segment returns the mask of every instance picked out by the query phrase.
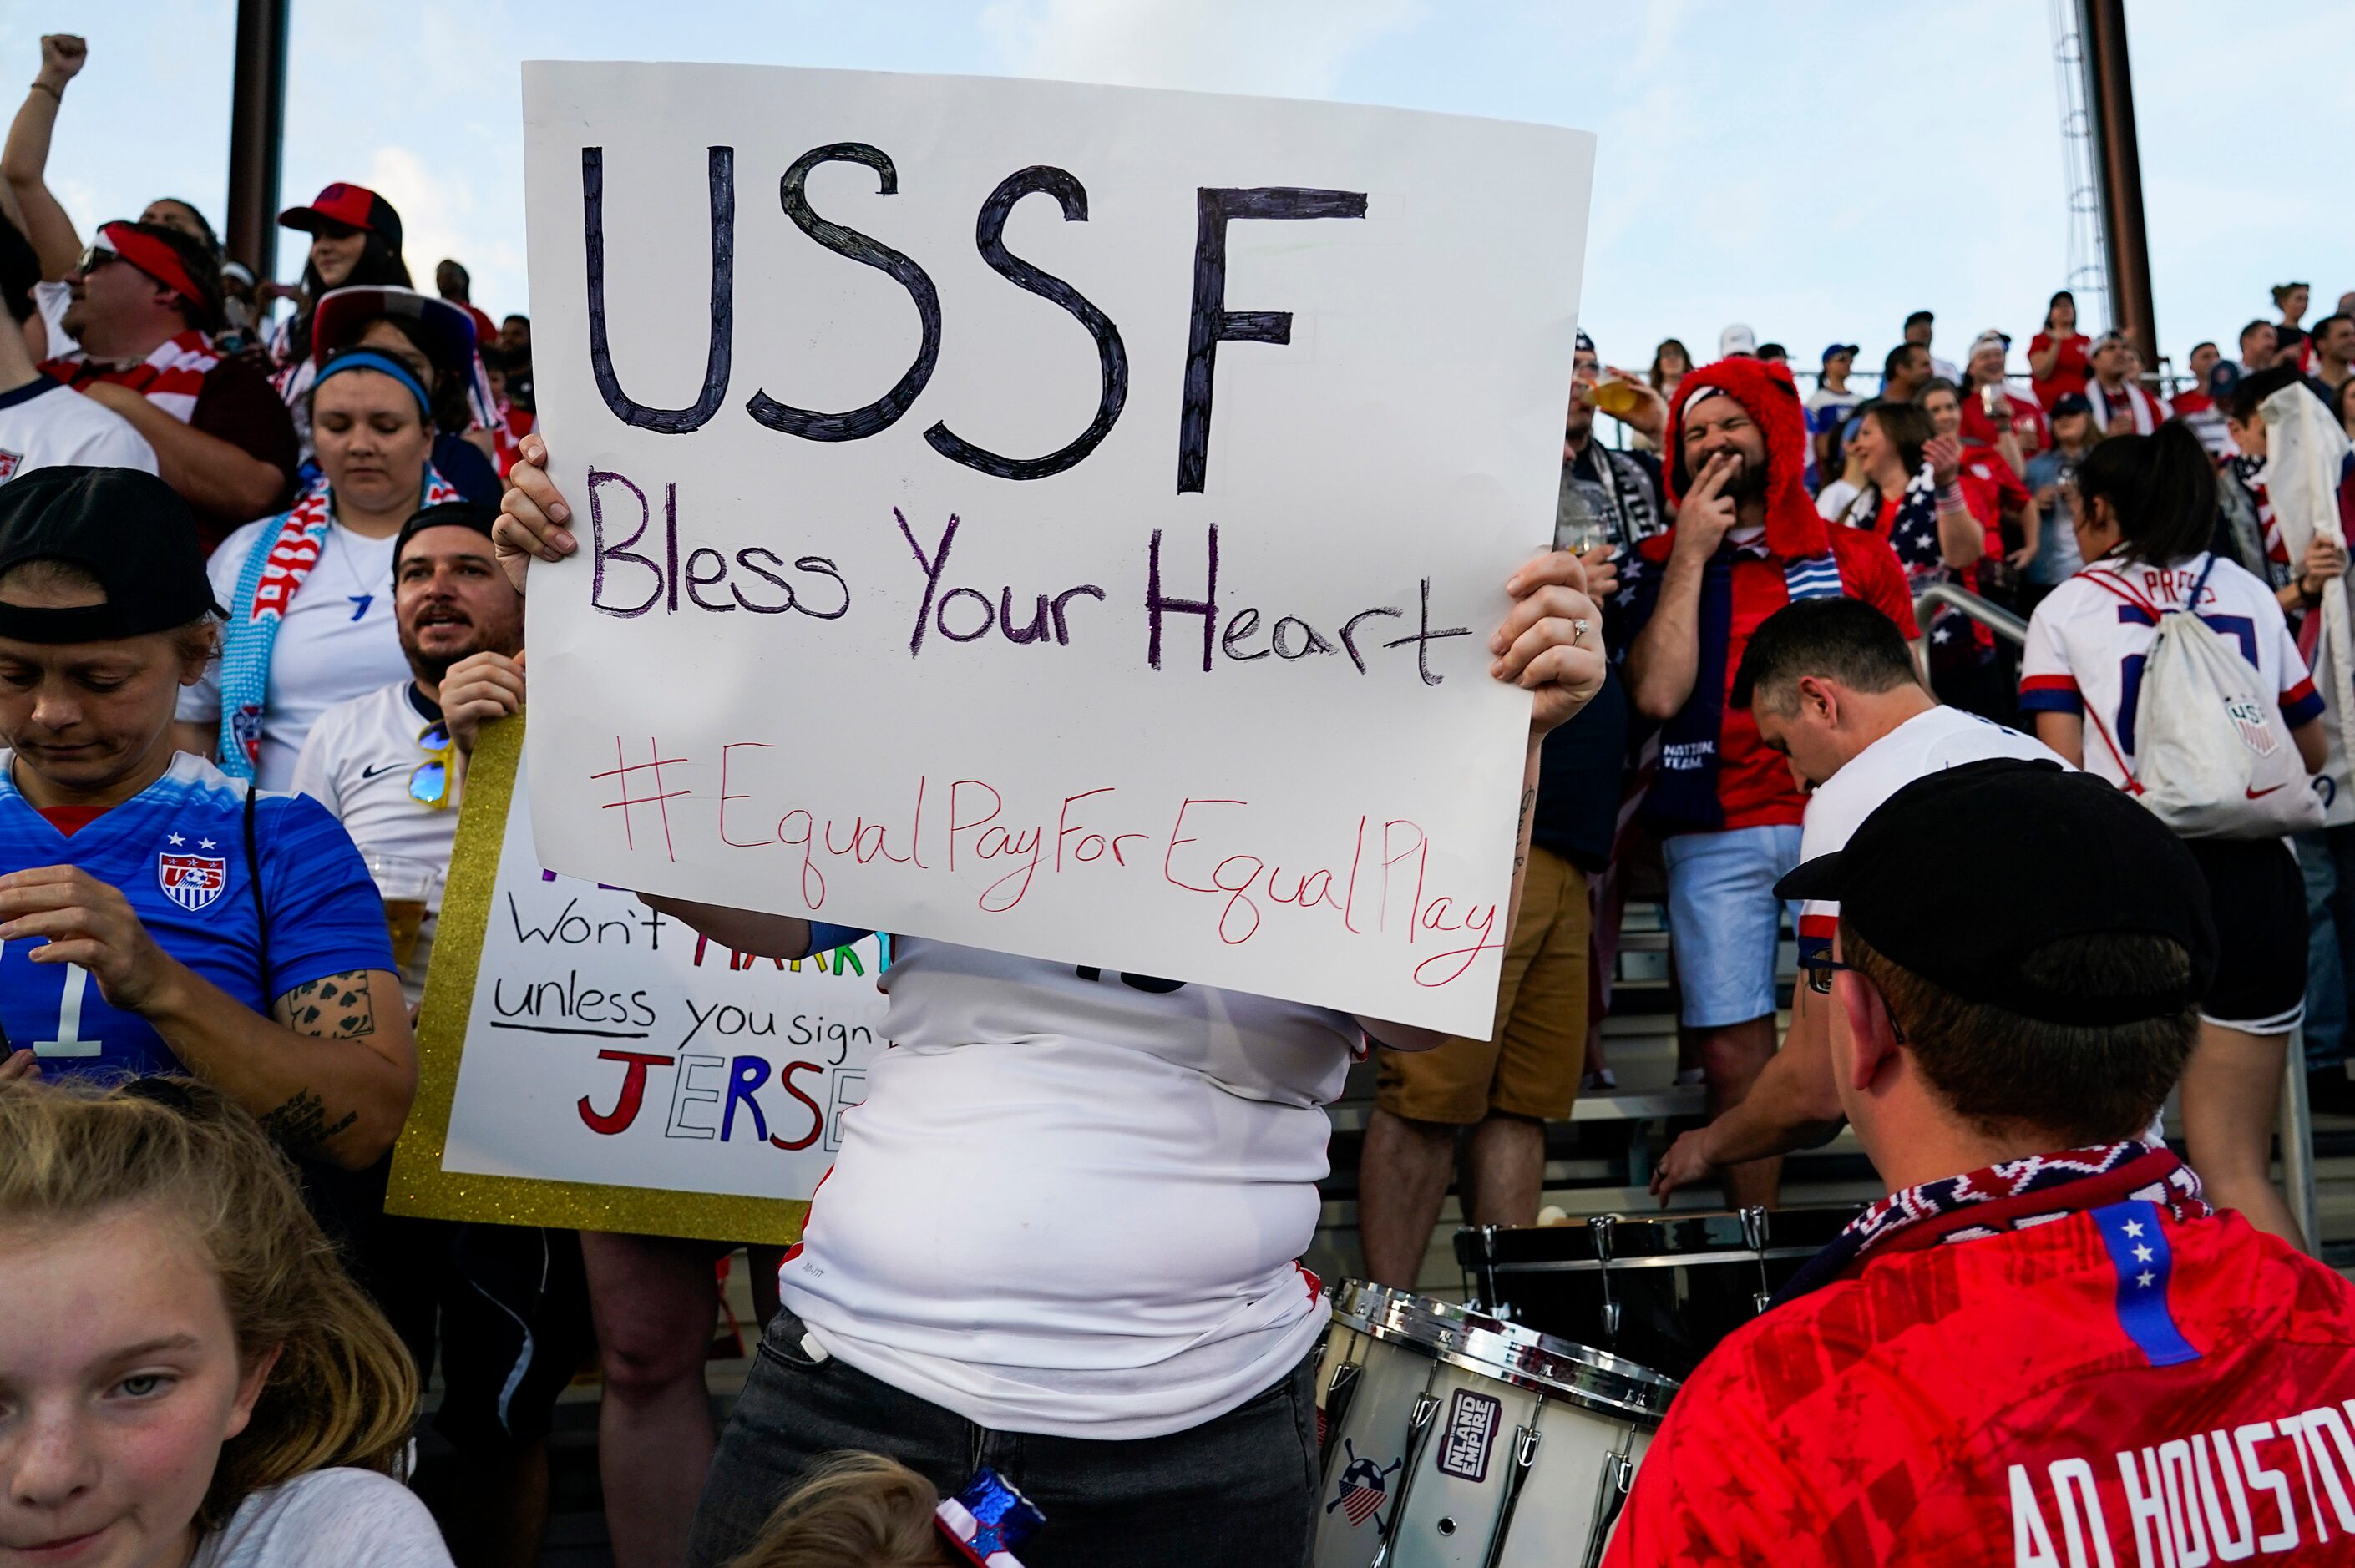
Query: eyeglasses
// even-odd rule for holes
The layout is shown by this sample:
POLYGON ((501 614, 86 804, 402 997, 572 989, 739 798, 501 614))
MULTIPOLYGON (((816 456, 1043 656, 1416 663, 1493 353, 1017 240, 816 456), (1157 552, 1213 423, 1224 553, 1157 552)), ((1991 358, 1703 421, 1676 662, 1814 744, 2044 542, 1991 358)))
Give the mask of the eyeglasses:
POLYGON ((411 799, 432 810, 446 809, 451 803, 451 771, 454 745, 445 721, 436 721, 420 732, 417 744, 430 755, 410 773, 407 790, 411 799))
POLYGON ((73 269, 79 273, 87 274, 105 265, 123 260, 123 256, 112 249, 93 243, 83 249, 73 269))
POLYGON ((1809 958, 1802 960, 1799 967, 1805 975, 1808 990, 1817 995, 1829 995, 1833 989, 1833 976, 1838 972, 1858 972, 1854 967, 1827 956, 1809 958))
MULTIPOLYGON (((1801 959, 1799 967, 1805 975, 1808 991, 1819 996, 1828 996, 1832 992, 1834 976, 1839 972, 1862 973, 1854 966, 1825 956, 1801 959)), ((1901 1044, 1907 1040, 1905 1033, 1891 1012, 1890 1019, 1892 1037, 1901 1044)))

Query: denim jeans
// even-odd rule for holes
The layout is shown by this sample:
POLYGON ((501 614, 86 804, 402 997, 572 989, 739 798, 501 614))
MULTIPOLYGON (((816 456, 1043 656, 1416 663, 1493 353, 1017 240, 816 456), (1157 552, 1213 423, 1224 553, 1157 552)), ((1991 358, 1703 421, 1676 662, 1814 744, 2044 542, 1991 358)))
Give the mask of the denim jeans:
POLYGON ((2293 839, 2307 895, 2309 930, 2305 1049, 2308 1072, 2337 1067, 2346 1060, 2350 1021, 2350 976, 2355 969, 2355 824, 2301 832, 2293 839))
POLYGON ((815 1359, 803 1347, 804 1325, 786 1308, 773 1318, 716 1453, 696 1516, 689 1552, 690 1568, 719 1568, 752 1543, 764 1520, 817 1457, 845 1449, 883 1452, 927 1477, 945 1496, 962 1489, 979 1467, 992 1467, 1040 1509, 1047 1522, 1017 1553, 1029 1568, 1291 1568, 1308 1555, 1318 1481, 1311 1358, 1236 1410, 1188 1430, 1156 1438, 1104 1441, 989 1430, 830 1358, 815 1359))

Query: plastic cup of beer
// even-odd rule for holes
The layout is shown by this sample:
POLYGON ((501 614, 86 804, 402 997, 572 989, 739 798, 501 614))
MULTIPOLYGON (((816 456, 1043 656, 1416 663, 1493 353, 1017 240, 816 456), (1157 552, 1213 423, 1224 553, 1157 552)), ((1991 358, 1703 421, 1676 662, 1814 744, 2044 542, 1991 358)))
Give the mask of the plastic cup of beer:
POLYGON ((364 855, 366 865, 382 898, 397 965, 405 970, 413 958, 423 919, 438 893, 442 870, 432 863, 403 856, 370 852, 364 855))
POLYGON ((1587 399, 1598 411, 1614 418, 1624 419, 1646 401, 1641 391, 1633 383, 1615 377, 1597 382, 1587 395, 1587 399))

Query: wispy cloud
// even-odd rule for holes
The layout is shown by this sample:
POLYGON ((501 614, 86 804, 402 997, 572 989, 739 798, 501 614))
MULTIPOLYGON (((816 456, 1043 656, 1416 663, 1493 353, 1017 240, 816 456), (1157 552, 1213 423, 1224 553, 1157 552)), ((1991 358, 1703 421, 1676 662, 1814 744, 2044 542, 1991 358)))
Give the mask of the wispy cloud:
POLYGON ((1426 15, 1423 0, 993 0, 981 10, 980 27, 1003 66, 1018 74, 1121 84, 1319 97, 1331 94, 1350 56, 1373 38, 1407 29, 1426 15))

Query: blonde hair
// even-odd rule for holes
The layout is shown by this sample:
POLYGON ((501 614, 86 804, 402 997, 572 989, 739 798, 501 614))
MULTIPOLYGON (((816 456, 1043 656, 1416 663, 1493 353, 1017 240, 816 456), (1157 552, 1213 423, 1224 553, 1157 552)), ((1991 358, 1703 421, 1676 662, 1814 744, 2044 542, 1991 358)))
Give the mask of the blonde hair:
POLYGON ((951 1568, 955 1562, 934 1521, 939 1495, 930 1481, 905 1466, 877 1453, 849 1452, 824 1458, 771 1515, 756 1542, 728 1568, 951 1568))
POLYGON ((322 1467, 356 1467, 399 1478, 420 1389, 416 1368, 387 1319, 345 1272, 331 1244, 304 1204, 291 1165, 246 1112, 218 1092, 190 1079, 150 1078, 104 1087, 81 1082, 0 1086, 0 1227, 57 1232, 137 1210, 162 1212, 215 1270, 245 1365, 280 1351, 246 1428, 225 1445, 196 1523, 202 1529, 218 1529, 248 1495, 322 1467))

